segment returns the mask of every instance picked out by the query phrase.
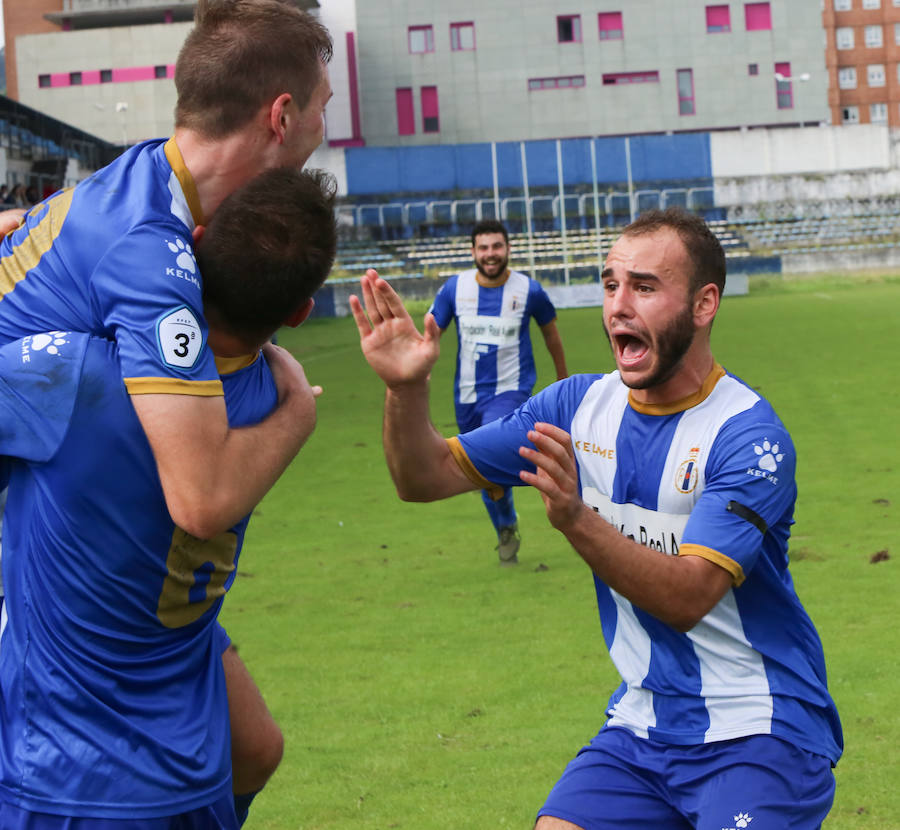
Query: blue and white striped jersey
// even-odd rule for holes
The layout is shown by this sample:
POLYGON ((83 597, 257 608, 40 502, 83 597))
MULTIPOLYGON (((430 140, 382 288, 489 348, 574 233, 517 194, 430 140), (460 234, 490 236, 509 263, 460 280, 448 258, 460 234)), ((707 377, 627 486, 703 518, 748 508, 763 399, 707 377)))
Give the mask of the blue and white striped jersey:
POLYGON ((668 408, 639 405, 617 374, 576 376, 548 387, 507 417, 449 441, 453 453, 479 486, 522 484, 517 473, 526 466, 517 449, 529 444, 525 433, 538 421, 553 423, 571 434, 583 500, 624 534, 667 555, 700 555, 728 570, 734 586, 691 632, 681 633, 637 607, 594 577, 603 635, 623 682, 609 700, 607 726, 623 726, 638 735, 673 744, 690 745, 769 733, 837 762, 843 746, 838 712, 827 690, 824 657, 818 634, 797 597, 788 568, 787 545, 796 497, 794 448, 790 436, 769 404, 741 381, 717 366, 697 394, 668 408))
POLYGON ((455 390, 456 406, 480 403, 505 392, 518 391, 530 394, 537 380, 529 329, 532 316, 540 327, 555 319, 556 311, 548 296, 538 282, 519 272, 508 272, 507 278, 489 282, 472 268, 450 278, 440 289, 430 310, 441 329, 446 329, 455 317, 458 345, 455 390))

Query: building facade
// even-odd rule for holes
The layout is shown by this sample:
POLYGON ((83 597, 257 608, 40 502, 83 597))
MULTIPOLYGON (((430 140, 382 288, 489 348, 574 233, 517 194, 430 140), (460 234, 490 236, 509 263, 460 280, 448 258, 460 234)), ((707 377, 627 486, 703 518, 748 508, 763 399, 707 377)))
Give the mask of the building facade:
POLYGON ((769 0, 765 2, 712 2, 701 0, 577 0, 563 5, 554 0, 532 0, 525 6, 518 0, 369 0, 356 6, 362 132, 367 145, 385 146, 482 141, 535 140, 566 136, 617 135, 828 123, 829 117, 821 0, 769 0))
POLYGON ((829 74, 829 104, 833 123, 850 125, 860 123, 887 124, 893 127, 900 127, 900 0, 825 0, 823 19, 826 35, 826 63, 829 74))

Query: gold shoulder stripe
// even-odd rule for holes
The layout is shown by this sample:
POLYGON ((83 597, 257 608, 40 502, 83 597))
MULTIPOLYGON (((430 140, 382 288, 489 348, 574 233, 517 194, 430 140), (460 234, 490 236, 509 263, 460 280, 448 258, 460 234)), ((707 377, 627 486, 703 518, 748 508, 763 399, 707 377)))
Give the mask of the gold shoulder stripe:
POLYGON ((67 188, 45 202, 42 208, 44 215, 25 237, 13 248, 12 252, 0 260, 0 300, 12 291, 18 283, 25 279, 27 273, 38 265, 41 259, 51 248, 55 240, 61 231, 72 201, 74 188, 67 188))
POLYGON ((164 149, 165 154, 181 186, 195 225, 204 225, 205 222, 196 185, 190 172, 185 163, 173 136, 166 143, 164 149))
POLYGON ((487 490, 493 500, 499 500, 503 495, 503 488, 485 479, 478 471, 469 458, 457 437, 446 439, 447 444, 454 459, 466 477, 481 489, 487 490))
POLYGON ((745 579, 745 575, 741 566, 731 558, 713 549, 700 545, 687 543, 680 546, 678 556, 689 555, 699 556, 723 568, 731 574, 734 587, 739 587, 745 579))
POLYGON ((129 394, 176 394, 207 397, 222 396, 224 393, 221 381, 217 380, 194 381, 175 378, 159 377, 140 377, 138 378, 125 378, 124 383, 129 394))

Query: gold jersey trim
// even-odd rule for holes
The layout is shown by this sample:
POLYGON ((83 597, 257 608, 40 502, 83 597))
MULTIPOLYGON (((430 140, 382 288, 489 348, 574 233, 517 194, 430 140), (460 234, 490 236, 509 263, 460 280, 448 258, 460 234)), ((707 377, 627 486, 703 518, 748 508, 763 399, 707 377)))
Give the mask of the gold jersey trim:
POLYGON ((691 555, 703 558, 725 569, 732 577, 733 587, 739 587, 746 578, 741 565, 729 557, 713 549, 700 545, 688 543, 680 546, 678 553, 679 556, 691 555))
POLYGON ((12 291, 18 283, 25 279, 29 271, 36 267, 45 253, 49 251, 61 231, 72 201, 74 192, 74 188, 67 188, 44 202, 44 215, 24 238, 13 249, 12 253, 0 259, 0 300, 12 291))
POLYGON ((193 178, 185 163, 173 136, 165 143, 164 152, 180 184, 187 203, 192 215, 195 225, 204 225, 205 223, 198 192, 193 178))
POLYGON ((640 403, 634 399, 632 391, 628 392, 628 400, 631 408, 642 414, 662 416, 685 411, 697 405, 707 398, 712 392, 719 380, 726 374, 724 368, 714 362, 713 367, 698 391, 684 398, 669 404, 652 404, 640 403))
POLYGON ((167 377, 139 377, 137 378, 125 378, 124 383, 129 394, 177 394, 194 396, 209 397, 223 396, 224 392, 221 381, 217 380, 194 381, 167 377))
POLYGON ((478 284, 483 287, 498 287, 504 285, 509 280, 511 273, 508 267, 504 274, 496 279, 490 279, 484 276, 481 272, 476 269, 475 277, 478 284))
POLYGON ((446 440, 449 449, 454 459, 466 477, 480 489, 487 490, 492 500, 496 501, 503 497, 503 488, 489 481, 482 476, 469 458, 457 436, 446 440))
POLYGON ((220 375, 224 375, 234 373, 251 365, 259 358, 259 352, 235 357, 224 357, 214 356, 217 370, 220 375))

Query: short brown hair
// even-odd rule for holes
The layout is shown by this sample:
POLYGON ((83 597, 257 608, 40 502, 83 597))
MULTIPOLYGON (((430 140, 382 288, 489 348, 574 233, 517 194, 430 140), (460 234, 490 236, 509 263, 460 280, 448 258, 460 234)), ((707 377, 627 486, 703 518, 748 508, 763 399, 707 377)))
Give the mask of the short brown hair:
POLYGON ((507 228, 499 221, 494 219, 484 219, 477 223, 474 227, 471 233, 471 237, 472 247, 475 247, 476 239, 477 235, 499 233, 503 235, 505 241, 508 245, 509 240, 507 228))
POLYGON ((690 286, 692 294, 706 284, 712 283, 718 286, 720 297, 724 290, 726 278, 726 261, 724 251, 717 237, 702 218, 680 207, 670 207, 663 210, 651 210, 642 214, 622 230, 622 236, 635 236, 653 233, 663 228, 670 228, 678 234, 694 266, 690 286))
POLYGON ((322 68, 332 57, 332 41, 327 29, 316 19, 287 0, 207 0, 198 4, 193 31, 188 34, 177 59, 174 78, 178 97, 175 112, 175 126, 192 129, 210 138, 220 138, 236 131, 250 121, 263 105, 285 92, 290 93, 300 109, 305 107, 321 78, 322 68))
POLYGON ((263 342, 311 297, 327 278, 336 254, 337 236, 334 208, 336 185, 334 177, 322 171, 283 167, 265 171, 234 192, 221 203, 195 249, 202 278, 204 306, 214 314, 216 322, 230 333, 250 342, 263 342))

